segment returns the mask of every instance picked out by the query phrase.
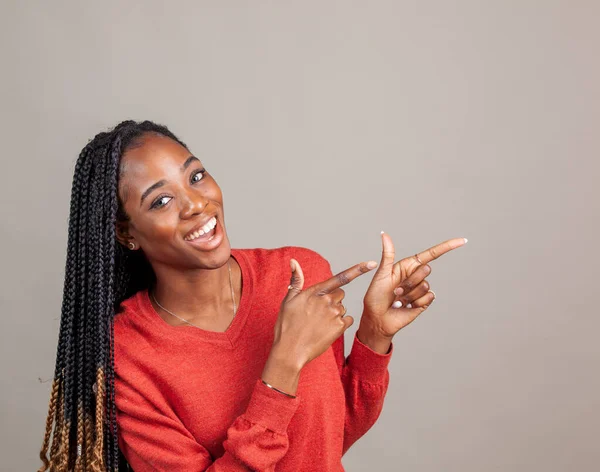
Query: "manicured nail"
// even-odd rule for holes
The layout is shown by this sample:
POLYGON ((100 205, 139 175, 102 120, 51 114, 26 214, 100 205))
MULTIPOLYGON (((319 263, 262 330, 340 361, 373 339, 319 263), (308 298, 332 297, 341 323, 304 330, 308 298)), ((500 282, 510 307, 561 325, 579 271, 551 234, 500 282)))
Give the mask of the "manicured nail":
POLYGON ((393 301, 392 307, 394 308, 398 308, 402 307, 402 302, 400 301, 395 301, 394 303, 393 301))
POLYGON ((430 291, 433 295, 435 300, 436 296, 436 295, 434 291, 432 290, 428 290, 429 293, 430 291))
POLYGON ((370 261, 367 263, 367 267, 370 269, 374 269, 373 268, 377 267, 378 263, 375 261, 370 261))
POLYGON ((398 296, 402 295, 404 293, 404 289, 402 287, 398 287, 394 289, 394 294, 398 296))
POLYGON ((380 231, 382 232, 379 234, 383 235, 384 233, 384 231, 380 231))
POLYGON ((468 241, 468 239, 467 238, 463 238, 465 243, 465 245, 468 241))
POLYGON ((406 308, 412 308, 412 306, 410 303, 406 305, 406 308))

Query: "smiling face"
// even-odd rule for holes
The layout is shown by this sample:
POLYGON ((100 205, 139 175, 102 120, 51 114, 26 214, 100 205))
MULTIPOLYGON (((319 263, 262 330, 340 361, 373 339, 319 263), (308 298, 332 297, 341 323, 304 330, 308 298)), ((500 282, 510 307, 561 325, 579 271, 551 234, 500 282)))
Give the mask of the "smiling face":
POLYGON ((220 187, 203 166, 200 160, 193 156, 187 149, 168 137, 152 133, 144 135, 137 145, 127 150, 122 157, 120 167, 119 196, 129 220, 117 223, 117 238, 124 246, 133 241, 142 250, 152 266, 163 265, 184 269, 203 268, 217 268, 226 263, 230 256, 230 245, 224 225, 223 199, 220 187))

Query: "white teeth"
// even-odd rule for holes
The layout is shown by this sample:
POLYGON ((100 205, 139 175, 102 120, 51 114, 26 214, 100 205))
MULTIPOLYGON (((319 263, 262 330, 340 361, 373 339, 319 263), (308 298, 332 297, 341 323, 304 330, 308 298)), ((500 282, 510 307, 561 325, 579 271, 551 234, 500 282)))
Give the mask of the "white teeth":
POLYGON ((195 239, 211 231, 216 225, 216 217, 212 217, 201 229, 195 232, 187 237, 186 240, 190 241, 195 239))
POLYGON ((201 234, 205 234, 212 230, 215 227, 216 223, 216 219, 214 216, 200 231, 201 234))

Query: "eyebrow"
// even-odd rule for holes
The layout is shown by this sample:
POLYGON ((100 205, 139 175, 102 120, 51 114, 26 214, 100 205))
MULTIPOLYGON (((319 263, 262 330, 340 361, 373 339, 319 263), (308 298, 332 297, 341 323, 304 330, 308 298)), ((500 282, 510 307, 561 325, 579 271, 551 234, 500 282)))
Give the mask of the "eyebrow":
MULTIPOLYGON (((145 198, 151 193, 158 188, 164 186, 167 182, 166 180, 162 179, 149 187, 145 190, 141 197, 140 206, 141 207, 145 198)), ((182 174, 194 161, 200 162, 198 158, 192 155, 192 156, 188 157, 186 161, 182 164, 181 169, 182 174)))

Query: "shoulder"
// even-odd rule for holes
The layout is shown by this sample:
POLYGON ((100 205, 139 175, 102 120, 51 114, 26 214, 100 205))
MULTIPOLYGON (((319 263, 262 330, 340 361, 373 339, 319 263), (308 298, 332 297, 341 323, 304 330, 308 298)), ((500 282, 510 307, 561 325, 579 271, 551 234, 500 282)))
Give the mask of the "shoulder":
POLYGON ((139 332, 138 316, 140 316, 141 309, 140 302, 142 291, 139 291, 120 303, 119 308, 115 314, 114 318, 115 348, 128 345, 139 332))
POLYGON ((316 282, 322 280, 326 276, 331 273, 331 268, 329 262, 318 252, 312 249, 300 246, 283 246, 283 247, 264 249, 266 248, 237 249, 238 253, 242 253, 258 275, 262 273, 276 275, 281 274, 288 278, 291 272, 290 267, 290 260, 295 259, 300 265, 304 274, 306 283, 316 282))
POLYGON ((268 248, 235 249, 238 253, 242 253, 249 261, 255 264, 269 264, 282 261, 288 263, 291 258, 295 259, 302 265, 303 262, 308 265, 316 265, 328 264, 328 261, 319 253, 315 250, 300 246, 284 246, 276 248, 268 248))
POLYGON ((143 289, 121 302, 114 318, 114 358, 115 370, 122 379, 134 373, 150 372, 150 366, 159 362, 165 348, 171 341, 164 337, 162 331, 158 328, 159 324, 151 321, 148 315, 148 305, 147 290, 143 289))
POLYGON ((139 304, 138 299, 141 292, 137 292, 128 298, 120 302, 118 309, 115 314, 115 327, 118 323, 120 325, 127 322, 127 321, 131 316, 131 314, 139 310, 139 304))

